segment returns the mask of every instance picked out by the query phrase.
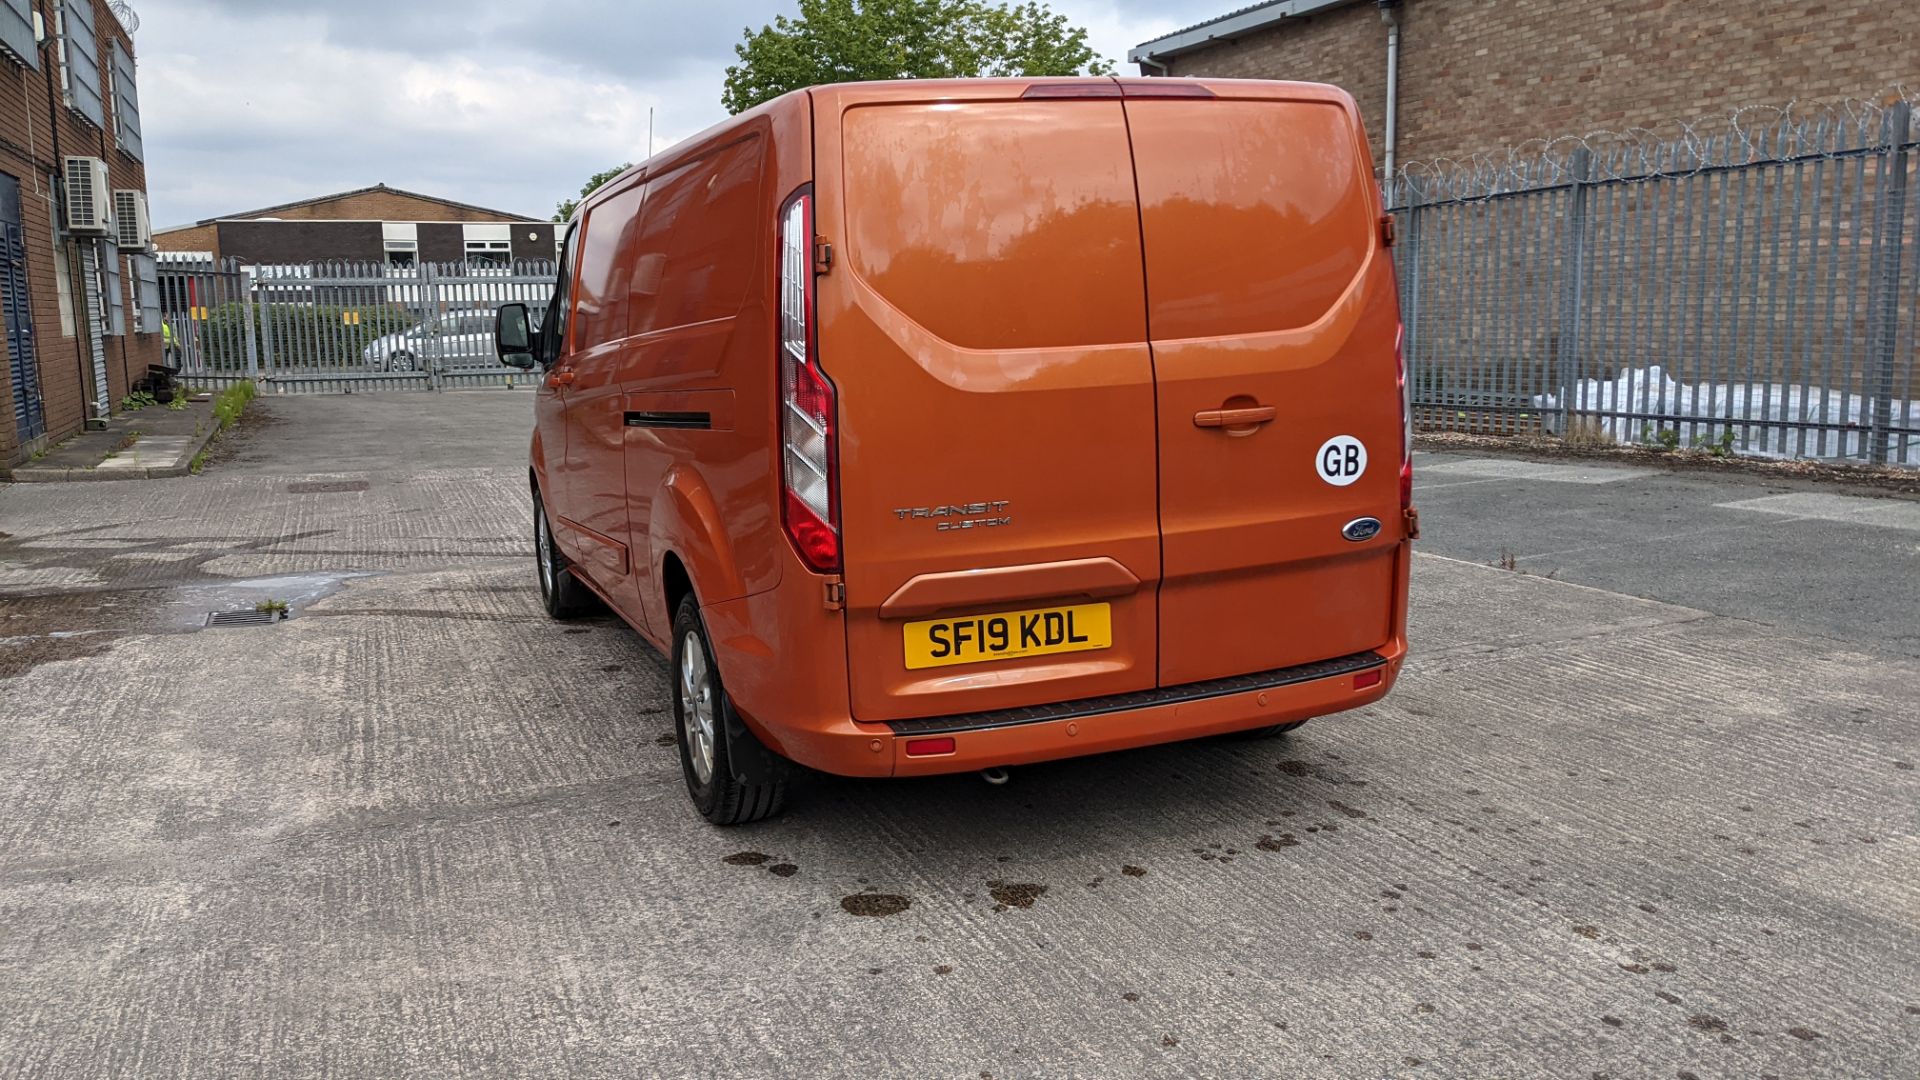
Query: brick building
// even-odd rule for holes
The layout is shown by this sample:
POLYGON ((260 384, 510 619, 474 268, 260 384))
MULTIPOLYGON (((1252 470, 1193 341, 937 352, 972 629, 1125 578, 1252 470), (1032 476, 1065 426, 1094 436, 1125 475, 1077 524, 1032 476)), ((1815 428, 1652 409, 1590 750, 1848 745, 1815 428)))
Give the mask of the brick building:
POLYGON ((156 267, 137 228, 145 210, 146 183, 132 36, 105 0, 0 0, 0 315, 4 315, 4 344, 0 349, 0 468, 11 466, 113 410, 150 365, 163 360, 156 267))
POLYGON ((235 259, 244 263, 296 264, 314 261, 381 262, 405 268, 417 262, 491 264, 528 259, 552 259, 555 253, 554 223, 375 184, 368 187, 202 220, 189 226, 157 230, 153 238, 160 251, 199 254, 212 259, 235 259))
POLYGON ((1352 92, 1362 110, 1378 165, 1387 162, 1389 35, 1397 23, 1398 53, 1394 160, 1399 163, 1471 156, 1534 139, 1718 116, 1744 106, 1875 97, 1895 84, 1920 82, 1920 25, 1904 5, 1848 0, 1602 0, 1278 0, 1241 9, 1140 45, 1128 53, 1144 74, 1291 79, 1332 83, 1352 92))

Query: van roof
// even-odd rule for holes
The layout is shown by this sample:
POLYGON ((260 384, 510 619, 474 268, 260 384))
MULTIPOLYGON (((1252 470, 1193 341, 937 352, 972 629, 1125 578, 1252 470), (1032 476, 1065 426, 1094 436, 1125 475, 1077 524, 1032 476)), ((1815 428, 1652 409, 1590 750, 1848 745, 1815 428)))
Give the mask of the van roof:
POLYGON ((959 100, 1004 100, 1035 86, 1082 84, 1119 87, 1121 93, 1147 91, 1146 97, 1167 89, 1169 84, 1202 88, 1222 97, 1245 97, 1336 102, 1358 121, 1358 108, 1351 95, 1333 84, 1244 79, 1093 76, 1073 76, 880 80, 823 84, 791 91, 719 122, 642 161, 601 185, 578 203, 573 221, 593 206, 652 173, 671 166, 734 131, 764 117, 792 109, 809 107, 810 98, 819 97, 830 103, 851 98, 870 103, 889 101, 922 101, 932 98, 959 100))

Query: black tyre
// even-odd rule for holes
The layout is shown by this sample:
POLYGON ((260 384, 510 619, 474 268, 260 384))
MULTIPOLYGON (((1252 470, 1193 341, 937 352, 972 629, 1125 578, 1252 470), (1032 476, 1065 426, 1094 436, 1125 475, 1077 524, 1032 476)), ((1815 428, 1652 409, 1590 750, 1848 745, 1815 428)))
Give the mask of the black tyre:
POLYGON ((1280 736, 1292 731, 1309 722, 1310 718, 1283 724, 1273 725, 1233 733, 1228 737, 1245 740, 1253 740, 1270 738, 1280 736))
POLYGON ((691 594, 682 599, 674 619, 671 658, 674 713, 684 779, 696 810, 713 825, 730 826, 761 820, 777 814, 784 805, 790 770, 788 763, 766 748, 741 721, 725 691, 698 608, 691 594))
POLYGON ((570 619, 598 611, 601 606, 596 596, 573 575, 565 558, 554 541, 541 498, 537 490, 534 495, 535 540, 538 577, 542 604, 547 613, 555 619, 570 619))
POLYGON ((411 372, 416 370, 416 358, 413 352, 402 350, 391 353, 388 358, 387 370, 391 372, 411 372))

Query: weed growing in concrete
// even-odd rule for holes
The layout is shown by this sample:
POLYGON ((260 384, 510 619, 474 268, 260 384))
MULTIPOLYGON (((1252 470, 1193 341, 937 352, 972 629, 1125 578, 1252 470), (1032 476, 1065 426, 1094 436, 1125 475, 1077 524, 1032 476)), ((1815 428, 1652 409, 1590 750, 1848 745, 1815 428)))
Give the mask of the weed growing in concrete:
POLYGON ((289 610, 289 605, 287 601, 275 598, 258 601, 255 606, 255 612, 274 614, 282 618, 286 617, 289 610))
POLYGON ((214 400, 214 414, 222 431, 229 429, 238 421, 247 404, 256 394, 256 385, 250 381, 242 381, 234 384, 221 391, 214 400))
POLYGON ((1606 423, 1594 417, 1579 417, 1574 419, 1568 429, 1564 439, 1565 444, 1575 446, 1611 446, 1616 444, 1617 440, 1606 423))

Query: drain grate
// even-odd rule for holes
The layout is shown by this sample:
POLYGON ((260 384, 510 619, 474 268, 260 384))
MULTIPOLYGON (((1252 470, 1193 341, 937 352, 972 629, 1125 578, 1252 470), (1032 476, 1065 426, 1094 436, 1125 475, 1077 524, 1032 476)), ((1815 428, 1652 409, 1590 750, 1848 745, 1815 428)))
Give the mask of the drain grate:
POLYGON ((231 610, 210 612, 204 625, 208 627, 221 627, 271 625, 285 617, 285 613, 268 610, 231 610))
POLYGON ((353 481, 322 481, 289 483, 286 488, 287 493, 295 494, 359 492, 369 490, 369 482, 364 480, 353 481))

